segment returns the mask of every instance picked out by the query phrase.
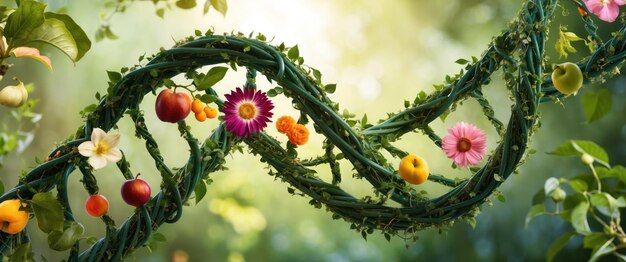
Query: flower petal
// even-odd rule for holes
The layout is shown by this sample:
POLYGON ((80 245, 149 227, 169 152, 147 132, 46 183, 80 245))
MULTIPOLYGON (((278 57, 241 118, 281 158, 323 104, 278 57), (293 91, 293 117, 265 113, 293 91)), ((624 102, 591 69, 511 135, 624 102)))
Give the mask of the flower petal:
POLYGON ((115 147, 116 148, 111 148, 108 153, 103 156, 109 161, 113 162, 117 162, 121 160, 123 156, 121 150, 120 152, 119 148, 115 147))
POLYGON ((94 155, 94 146, 92 142, 90 141, 85 141, 78 146, 79 153, 84 156, 86 157, 90 157, 94 155))
POLYGON ((98 145, 102 139, 106 136, 106 134, 102 129, 98 128, 94 128, 92 131, 91 137, 91 141, 93 144, 94 145, 98 145))
POLYGON ((106 166, 107 162, 106 158, 104 156, 94 155, 89 158, 88 162, 95 170, 100 169, 106 166))
POLYGON ((607 22, 614 22, 619 14, 619 6, 611 4, 608 5, 605 5, 596 15, 602 20, 606 21, 607 22))
POLYGON ((110 148, 113 148, 118 146, 120 139, 120 134, 118 133, 110 133, 105 135, 102 141, 104 143, 110 148))

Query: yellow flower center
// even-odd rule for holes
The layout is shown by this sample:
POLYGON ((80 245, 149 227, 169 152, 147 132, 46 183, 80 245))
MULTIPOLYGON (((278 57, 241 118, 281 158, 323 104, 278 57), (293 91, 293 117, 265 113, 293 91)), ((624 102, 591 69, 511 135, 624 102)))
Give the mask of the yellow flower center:
POLYGON ((466 138, 462 138, 458 141, 457 148, 460 152, 466 152, 470 150, 472 145, 470 140, 466 138))
POLYGON ((106 154, 109 150, 109 146, 106 143, 100 142, 96 147, 94 150, 96 155, 102 155, 106 154))
POLYGON ((248 120, 254 118, 256 114, 256 106, 253 104, 249 102, 243 102, 245 103, 240 104, 238 108, 238 113, 241 118, 248 120))

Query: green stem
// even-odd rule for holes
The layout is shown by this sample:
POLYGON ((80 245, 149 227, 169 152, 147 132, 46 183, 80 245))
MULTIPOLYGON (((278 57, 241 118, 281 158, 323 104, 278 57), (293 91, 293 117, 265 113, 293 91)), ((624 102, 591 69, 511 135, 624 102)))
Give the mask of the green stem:
POLYGON ((594 177, 597 183, 598 191, 599 192, 601 192, 601 182, 594 168, 592 163, 588 164, 588 165, 592 171, 594 177))

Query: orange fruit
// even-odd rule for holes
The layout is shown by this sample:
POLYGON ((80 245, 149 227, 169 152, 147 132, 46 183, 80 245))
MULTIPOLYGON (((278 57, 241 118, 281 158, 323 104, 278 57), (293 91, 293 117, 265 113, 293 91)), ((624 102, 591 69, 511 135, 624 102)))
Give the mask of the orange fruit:
POLYGON ((23 205, 19 199, 13 199, 11 200, 7 200, 0 203, 0 231, 13 235, 17 234, 23 230, 27 223, 29 218, 29 213, 25 211, 20 211, 19 208, 23 205))
POLYGON ((205 112, 203 111, 199 111, 201 112, 195 113, 195 117, 197 121, 202 122, 204 122, 207 118, 207 116, 205 112))
POLYGON ((207 118, 212 119, 216 117, 218 113, 216 109, 212 107, 208 106, 204 107, 204 110, 203 110, 206 115, 207 118))
POLYGON ((199 113, 204 110, 203 109, 204 105, 201 100, 197 99, 196 99, 192 102, 192 106, 191 110, 195 113, 199 113))

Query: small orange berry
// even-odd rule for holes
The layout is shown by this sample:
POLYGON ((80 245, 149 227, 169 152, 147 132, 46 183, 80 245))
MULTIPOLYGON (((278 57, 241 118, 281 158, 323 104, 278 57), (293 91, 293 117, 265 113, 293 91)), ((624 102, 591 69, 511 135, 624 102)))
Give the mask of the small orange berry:
POLYGON ((578 11, 582 17, 585 17, 587 14, 587 12, 580 6, 578 6, 578 11))
POLYGON ((307 128, 303 125, 299 124, 295 124, 287 131, 287 135, 289 139, 290 142, 295 145, 303 145, 307 143, 308 141, 309 136, 309 132, 307 128))
POLYGON ((286 116, 281 116, 276 122, 276 127, 278 131, 278 132, 283 133, 283 134, 288 132, 296 122, 291 116, 288 116, 284 115, 286 116))
POLYGON ((201 112, 195 113, 195 117, 197 121, 202 122, 204 122, 207 118, 207 116, 205 112, 203 111, 199 111, 201 112))
POLYGON ((216 109, 212 107, 208 106, 204 107, 204 110, 203 110, 206 115, 207 118, 212 119, 216 117, 218 113, 216 109))
POLYGON ((203 109, 204 105, 201 100, 197 99, 196 99, 192 102, 192 106, 191 110, 195 113, 199 113, 204 110, 203 109))

